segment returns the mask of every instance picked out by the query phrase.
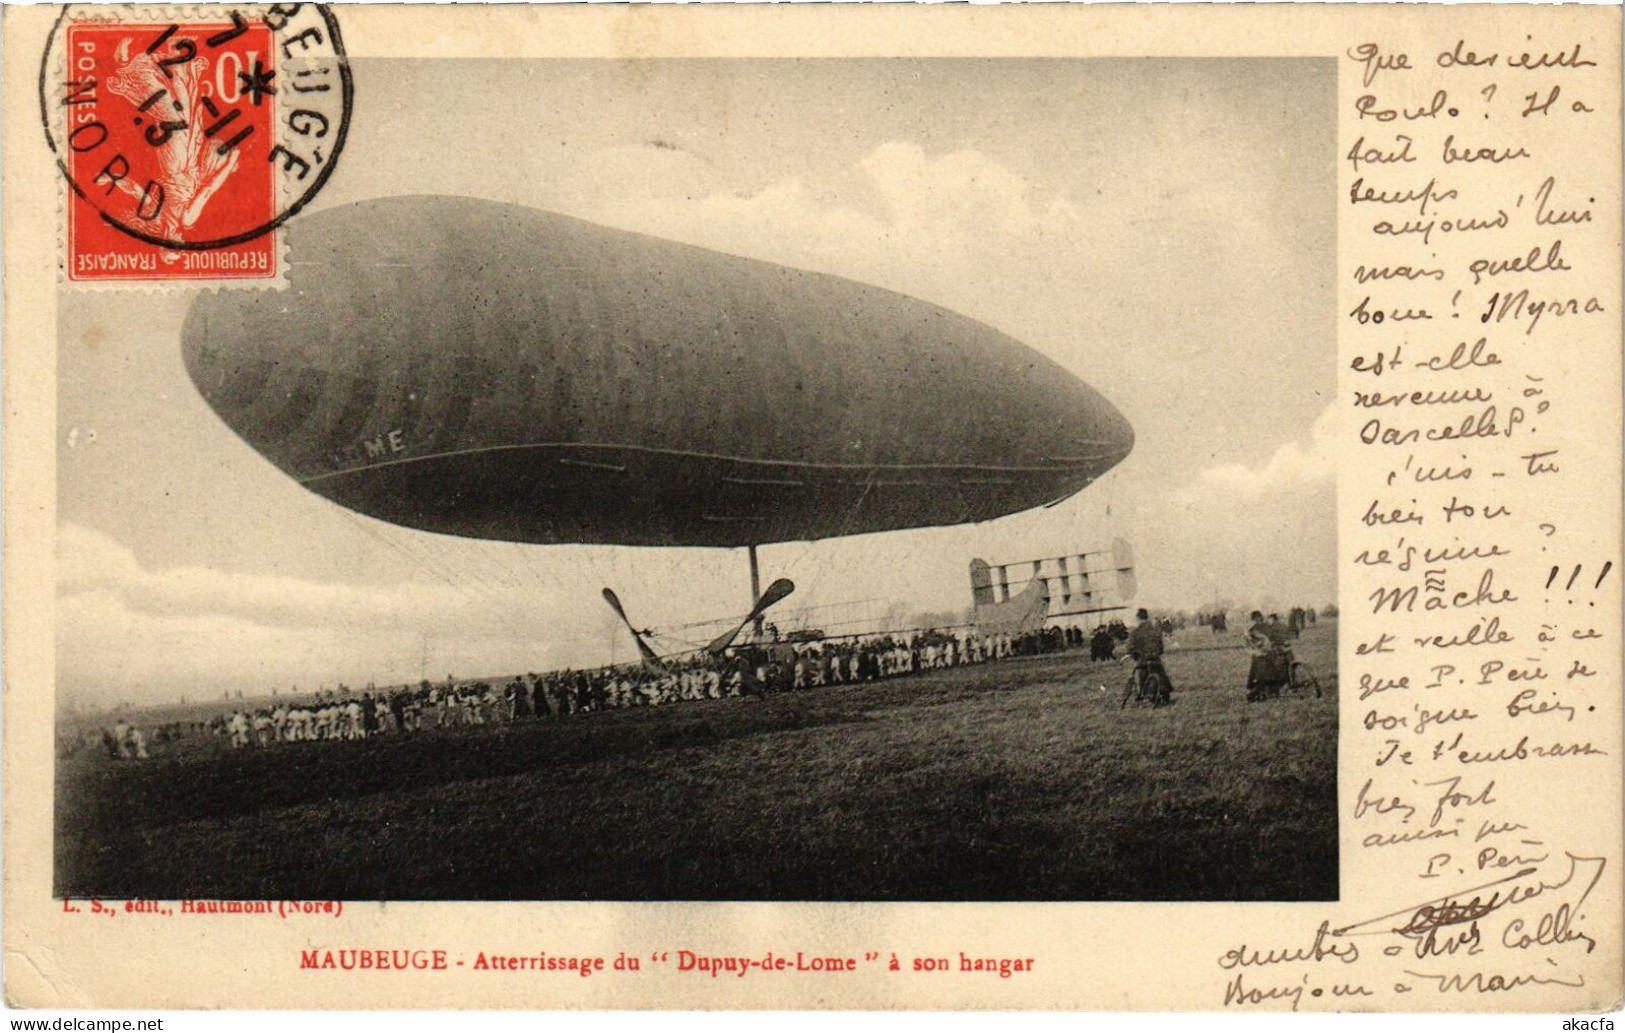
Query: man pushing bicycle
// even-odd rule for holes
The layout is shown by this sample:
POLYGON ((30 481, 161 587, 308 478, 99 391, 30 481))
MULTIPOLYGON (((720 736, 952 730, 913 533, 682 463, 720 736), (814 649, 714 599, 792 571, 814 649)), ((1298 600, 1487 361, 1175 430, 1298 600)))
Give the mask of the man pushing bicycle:
POLYGON ((1266 622, 1261 611, 1252 611, 1251 616, 1252 623, 1247 632, 1247 638, 1251 659, 1247 687, 1247 700, 1253 702, 1280 696, 1282 687, 1290 681, 1291 655, 1282 626, 1277 619, 1273 622, 1266 622))

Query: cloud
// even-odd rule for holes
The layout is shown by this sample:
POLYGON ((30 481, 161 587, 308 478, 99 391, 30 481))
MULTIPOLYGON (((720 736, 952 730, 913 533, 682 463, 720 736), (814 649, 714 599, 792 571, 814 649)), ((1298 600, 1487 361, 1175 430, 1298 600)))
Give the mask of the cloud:
POLYGON ((1255 498, 1270 492, 1296 489, 1328 482, 1335 477, 1337 414, 1335 404, 1328 404, 1312 426, 1307 443, 1289 442, 1283 445, 1261 466, 1253 467, 1242 464, 1227 464, 1206 468, 1198 473, 1199 486, 1221 490, 1245 498, 1255 498))
POLYGON ((959 237, 991 231, 1004 236, 1033 236, 1042 234, 1052 225, 1078 222, 1077 209, 1065 198, 1055 198, 1041 211, 1032 206, 1028 182, 1007 167, 974 149, 964 149, 933 157, 912 143, 886 142, 859 161, 859 167, 883 199, 893 224, 905 232, 942 233, 959 237))
POLYGON ((1201 469, 1184 481, 1170 481, 1165 490, 1149 484, 1121 507, 1138 552, 1141 582, 1147 602, 1186 607, 1219 599, 1271 605, 1324 604, 1336 598, 1335 436, 1338 422, 1335 406, 1329 404, 1316 419, 1305 438, 1280 445, 1267 459, 1258 464, 1224 463, 1201 469))
POLYGON ((58 594, 64 601, 87 595, 111 596, 132 614, 165 618, 204 617, 234 619, 272 627, 307 628, 349 624, 364 615, 369 620, 399 621, 410 615, 432 614, 436 619, 463 624, 468 610, 466 597, 449 585, 411 584, 377 587, 314 581, 274 575, 232 573, 201 567, 177 567, 153 572, 143 567, 131 551, 103 533, 68 522, 60 529, 58 539, 58 594))
MULTIPOLYGON (((494 565, 467 566, 441 582, 417 580, 381 585, 355 585, 260 573, 231 572, 195 566, 148 570, 128 548, 101 531, 66 522, 58 530, 58 680, 73 701, 105 705, 123 699, 216 698, 219 690, 377 681, 382 684, 417 679, 427 662, 434 678, 451 671, 477 676, 539 669, 547 663, 554 642, 542 640, 526 617, 544 609, 558 638, 591 634, 603 623, 602 615, 564 606, 546 586, 498 579, 494 565)), ((424 555, 432 573, 447 563, 424 555)))
POLYGON ((796 174, 744 192, 722 182, 706 162, 686 152, 653 147, 605 149, 581 164, 595 180, 617 182, 616 190, 573 213, 598 222, 744 256, 861 279, 927 295, 965 297, 968 257, 988 252, 1010 254, 1032 248, 1047 237, 1074 230, 1081 218, 1068 197, 1038 198, 1029 183, 1015 171, 974 148, 934 155, 912 142, 887 141, 864 155, 835 183, 811 183, 796 174))

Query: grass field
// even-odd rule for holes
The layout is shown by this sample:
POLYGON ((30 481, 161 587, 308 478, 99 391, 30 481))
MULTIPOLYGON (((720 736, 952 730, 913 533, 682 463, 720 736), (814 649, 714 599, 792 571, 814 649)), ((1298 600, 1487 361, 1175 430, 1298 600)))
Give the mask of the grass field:
POLYGON ((1244 703, 1247 656, 1236 643, 1193 630, 1165 661, 1177 691, 1171 707, 1118 709, 1127 667, 1092 665, 1078 652, 926 674, 865 686, 607 712, 494 729, 457 729, 355 742, 291 743, 236 752, 217 738, 167 744, 148 762, 112 762, 93 749, 58 762, 56 888, 58 895, 174 899, 1309 900, 1337 897, 1335 622, 1308 628, 1296 651, 1319 672, 1327 696, 1244 703))

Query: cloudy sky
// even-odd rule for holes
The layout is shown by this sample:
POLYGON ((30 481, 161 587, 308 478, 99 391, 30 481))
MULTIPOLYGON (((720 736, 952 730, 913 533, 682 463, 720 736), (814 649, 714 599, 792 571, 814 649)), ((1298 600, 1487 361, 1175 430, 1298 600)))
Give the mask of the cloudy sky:
MULTIPOLYGON (((967 562, 976 555, 995 563, 1098 546, 1121 534, 1136 547, 1140 601, 1158 607, 1331 601, 1335 596, 1330 407, 1334 373, 1332 69, 1324 61, 1120 60, 358 62, 352 134, 337 172, 313 208, 396 194, 451 193, 511 201, 755 258, 846 276, 923 298, 983 321, 1033 346, 1102 391, 1136 427, 1136 451, 1114 472, 1066 504, 985 524, 763 548, 764 577, 790 576, 823 623, 855 600, 865 609, 949 610, 968 606, 967 562)), ((598 596, 614 585, 639 623, 662 628, 742 610, 749 584, 743 552, 523 546, 434 536, 365 519, 306 492, 251 451, 203 404, 181 366, 178 333, 190 296, 63 292, 59 357, 59 668, 63 699, 83 705, 219 696, 221 691, 499 673, 628 658, 631 647, 598 596)))

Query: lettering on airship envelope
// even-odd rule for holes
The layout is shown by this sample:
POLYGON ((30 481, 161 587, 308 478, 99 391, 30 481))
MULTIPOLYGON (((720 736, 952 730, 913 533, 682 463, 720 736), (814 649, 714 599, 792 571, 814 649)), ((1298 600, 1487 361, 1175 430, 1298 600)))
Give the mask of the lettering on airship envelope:
POLYGON ((351 109, 351 78, 336 20, 321 4, 186 7, 65 7, 51 34, 40 70, 40 102, 45 134, 65 180, 60 221, 59 278, 75 285, 280 286, 287 271, 278 228, 322 190, 342 151, 351 109))

